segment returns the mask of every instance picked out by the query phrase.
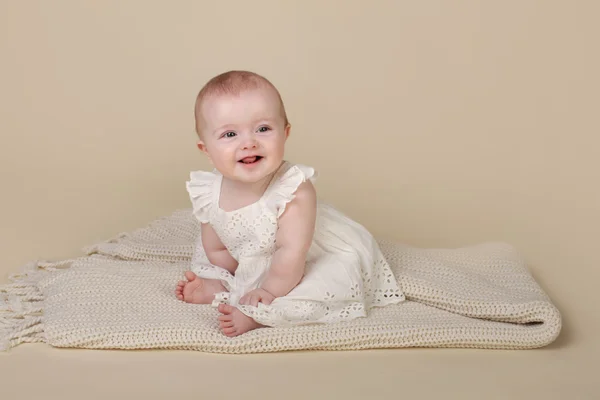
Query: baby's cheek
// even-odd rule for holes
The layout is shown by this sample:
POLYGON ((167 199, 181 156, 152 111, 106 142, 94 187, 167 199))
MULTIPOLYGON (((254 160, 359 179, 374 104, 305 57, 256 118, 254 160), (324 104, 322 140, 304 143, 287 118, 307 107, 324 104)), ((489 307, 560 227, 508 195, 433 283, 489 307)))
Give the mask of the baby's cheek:
POLYGON ((236 157, 237 146, 235 144, 231 143, 227 143, 220 147, 219 150, 220 155, 223 160, 235 159, 236 157))
POLYGON ((270 138, 269 140, 265 141, 265 144, 271 151, 280 152, 284 149, 285 144, 285 140, 281 138, 270 138))

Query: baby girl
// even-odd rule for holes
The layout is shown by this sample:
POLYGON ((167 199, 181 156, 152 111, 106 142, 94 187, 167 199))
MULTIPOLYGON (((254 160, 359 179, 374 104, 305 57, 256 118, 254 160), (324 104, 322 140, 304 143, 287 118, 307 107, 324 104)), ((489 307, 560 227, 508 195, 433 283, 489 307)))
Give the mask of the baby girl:
POLYGON ((279 92, 266 78, 248 71, 231 71, 212 78, 198 94, 195 107, 196 130, 199 137, 198 148, 206 154, 214 168, 213 172, 197 171, 191 173, 187 186, 195 216, 201 225, 200 232, 190 271, 185 273, 186 281, 180 281, 175 291, 178 298, 188 303, 211 304, 218 308, 221 332, 230 337, 240 335, 258 327, 337 322, 366 316, 370 308, 398 303, 404 300, 404 296, 390 268, 373 237, 364 227, 330 206, 318 201, 314 185, 316 174, 313 168, 284 160, 284 149, 291 127, 279 92))

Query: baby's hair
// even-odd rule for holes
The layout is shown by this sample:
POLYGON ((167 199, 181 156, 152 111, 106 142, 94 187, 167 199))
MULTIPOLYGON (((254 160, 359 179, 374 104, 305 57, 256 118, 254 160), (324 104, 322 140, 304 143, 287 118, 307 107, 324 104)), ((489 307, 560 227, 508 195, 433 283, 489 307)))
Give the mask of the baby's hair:
POLYGON ((278 96, 285 125, 289 123, 281 95, 275 86, 266 78, 256 73, 242 70, 233 70, 218 75, 209 80, 202 88, 197 96, 195 106, 196 133, 201 136, 199 124, 201 103, 207 98, 216 95, 231 95, 236 96, 245 91, 266 87, 272 88, 278 96))

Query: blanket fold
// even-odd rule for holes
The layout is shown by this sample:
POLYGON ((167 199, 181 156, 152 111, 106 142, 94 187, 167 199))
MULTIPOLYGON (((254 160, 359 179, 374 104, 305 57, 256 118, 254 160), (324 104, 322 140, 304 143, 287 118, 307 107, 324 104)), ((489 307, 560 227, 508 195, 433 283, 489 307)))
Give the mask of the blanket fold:
POLYGON ((397 305, 374 309, 366 318, 335 324, 258 329, 234 338, 227 338, 218 331, 217 311, 207 305, 185 304, 174 297, 174 288, 189 266, 199 228, 190 211, 186 209, 156 220, 144 228, 118 235, 110 240, 87 247, 80 258, 55 262, 31 262, 6 285, 0 286, 0 349, 6 350, 21 343, 42 342, 58 347, 73 347, 99 349, 187 349, 220 353, 249 353, 315 349, 332 350, 415 347, 452 347, 498 349, 528 349, 546 346, 557 338, 561 329, 560 313, 529 272, 522 258, 512 246, 502 243, 487 243, 455 249, 423 249, 381 240, 380 245, 407 297, 407 301, 397 305))

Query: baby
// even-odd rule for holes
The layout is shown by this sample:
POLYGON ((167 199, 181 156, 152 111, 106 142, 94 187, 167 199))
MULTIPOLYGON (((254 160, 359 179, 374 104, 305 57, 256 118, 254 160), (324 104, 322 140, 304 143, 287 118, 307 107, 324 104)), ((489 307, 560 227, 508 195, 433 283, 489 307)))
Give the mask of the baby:
POLYGON ((332 323, 366 316, 369 308, 402 302, 405 297, 372 235, 362 226, 332 207, 318 201, 314 184, 316 174, 313 168, 284 161, 284 148, 291 129, 280 93, 266 78, 248 71, 231 71, 212 78, 199 92, 195 106, 196 131, 199 137, 198 147, 208 158, 214 167, 213 172, 197 171, 191 173, 187 186, 195 216, 201 225, 200 232, 190 271, 185 274, 186 280, 179 283, 175 291, 178 298, 188 303, 211 304, 220 311, 219 324, 223 334, 232 337, 263 326, 287 326, 312 323, 332 323))

